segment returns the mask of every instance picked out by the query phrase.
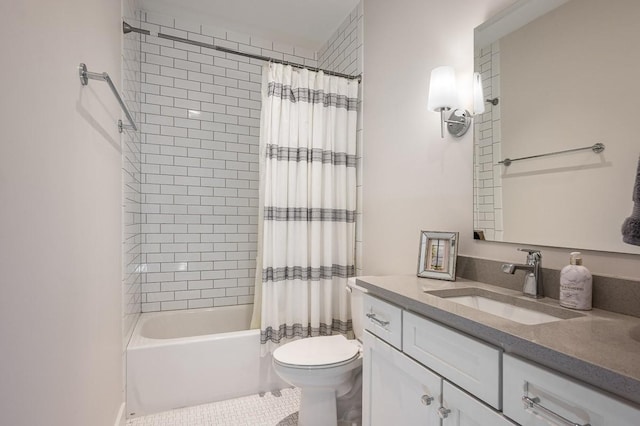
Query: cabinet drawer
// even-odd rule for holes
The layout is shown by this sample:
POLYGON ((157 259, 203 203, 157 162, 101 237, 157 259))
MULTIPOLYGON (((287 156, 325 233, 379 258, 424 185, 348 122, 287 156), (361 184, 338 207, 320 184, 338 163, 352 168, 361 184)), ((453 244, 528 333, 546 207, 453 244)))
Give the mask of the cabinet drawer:
POLYGON ((402 337, 402 310, 398 307, 367 294, 363 294, 363 322, 364 328, 396 348, 401 349, 402 347, 401 341, 402 337))
POLYGON ((437 323, 404 311, 403 318, 403 351, 421 363, 495 408, 501 410, 500 385, 500 372, 501 350, 478 340, 468 337, 437 323))
POLYGON ((608 425, 625 426, 638 425, 640 421, 640 407, 626 403, 542 367, 506 354, 503 361, 503 410, 506 415, 524 426, 541 426, 550 424, 603 426, 608 425), (524 396, 530 399, 524 402, 524 396))

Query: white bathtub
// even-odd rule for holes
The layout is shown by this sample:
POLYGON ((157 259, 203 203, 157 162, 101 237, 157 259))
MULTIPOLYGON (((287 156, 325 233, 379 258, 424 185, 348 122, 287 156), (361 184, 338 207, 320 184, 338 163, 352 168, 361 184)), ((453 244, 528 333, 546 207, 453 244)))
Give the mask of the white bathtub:
POLYGON ((278 378, 271 365, 271 357, 260 357, 259 329, 249 330, 252 305, 240 305, 226 307, 141 314, 127 348, 126 396, 128 417, 134 417, 182 407, 217 401, 284 388, 289 386, 278 378))

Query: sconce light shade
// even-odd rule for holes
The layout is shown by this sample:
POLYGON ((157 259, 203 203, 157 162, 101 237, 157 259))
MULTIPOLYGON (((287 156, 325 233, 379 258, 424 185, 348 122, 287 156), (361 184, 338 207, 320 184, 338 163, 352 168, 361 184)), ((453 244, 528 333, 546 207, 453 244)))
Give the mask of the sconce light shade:
POLYGON ((428 102, 427 106, 430 111, 439 112, 446 111, 456 107, 459 103, 456 84, 455 71, 453 67, 449 66, 440 66, 431 71, 429 91, 428 102))
POLYGON ((482 85, 482 81, 480 73, 474 71, 473 78, 473 109, 474 115, 481 114, 485 112, 485 102, 482 85))

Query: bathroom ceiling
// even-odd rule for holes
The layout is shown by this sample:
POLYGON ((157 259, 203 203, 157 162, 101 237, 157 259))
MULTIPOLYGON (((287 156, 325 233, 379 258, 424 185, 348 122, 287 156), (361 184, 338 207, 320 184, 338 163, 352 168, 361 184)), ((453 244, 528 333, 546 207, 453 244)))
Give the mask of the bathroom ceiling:
POLYGON ((143 10, 221 27, 225 29, 252 34, 262 38, 307 48, 315 51, 322 46, 356 6, 360 0, 139 0, 143 10))

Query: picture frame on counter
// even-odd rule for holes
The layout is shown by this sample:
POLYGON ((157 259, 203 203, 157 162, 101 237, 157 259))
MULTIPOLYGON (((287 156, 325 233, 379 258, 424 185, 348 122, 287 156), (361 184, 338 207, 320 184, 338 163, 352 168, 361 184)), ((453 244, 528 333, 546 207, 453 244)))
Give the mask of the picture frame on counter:
POLYGON ((458 232, 425 231, 421 231, 418 261, 417 276, 425 278, 431 278, 451 281, 455 281, 456 264, 458 247, 458 232))

